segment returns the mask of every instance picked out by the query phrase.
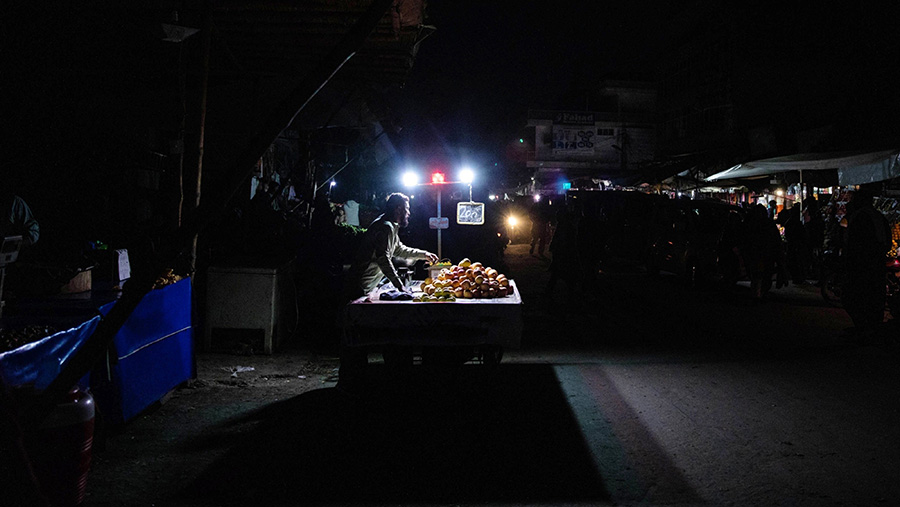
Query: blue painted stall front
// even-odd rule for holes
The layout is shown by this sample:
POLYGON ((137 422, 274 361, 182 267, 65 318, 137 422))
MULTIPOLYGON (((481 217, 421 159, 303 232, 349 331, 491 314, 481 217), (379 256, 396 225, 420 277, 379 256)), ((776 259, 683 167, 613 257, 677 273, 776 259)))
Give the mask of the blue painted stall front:
MULTIPOLYGON (((177 283, 148 292, 114 338, 116 359, 105 376, 96 370, 92 375, 91 385, 98 407, 110 423, 126 422, 157 401, 178 385, 196 376, 193 335, 190 279, 183 279, 177 283)), ((115 303, 110 303, 100 307, 100 313, 106 316, 115 303)))
MULTIPOLYGON (((111 424, 126 422, 157 401, 178 385, 196 376, 193 334, 190 278, 176 283, 147 293, 114 338, 114 354, 107 358, 108 368, 99 367, 78 381, 82 387, 90 386, 97 408, 111 424)), ((13 327, 35 324, 49 324, 65 330, 0 354, 0 374, 8 386, 34 385, 37 390, 42 390, 56 377, 69 359, 95 331, 102 317, 107 315, 115 303, 92 296, 73 301, 56 298, 30 302, 30 314, 4 318, 4 323, 13 327)))

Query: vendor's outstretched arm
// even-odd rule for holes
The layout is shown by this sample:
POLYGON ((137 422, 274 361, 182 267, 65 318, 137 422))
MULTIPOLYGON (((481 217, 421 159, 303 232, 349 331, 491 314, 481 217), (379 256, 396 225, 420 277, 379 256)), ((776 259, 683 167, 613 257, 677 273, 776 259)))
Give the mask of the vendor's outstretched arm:
POLYGON ((437 262, 439 259, 437 255, 428 251, 409 247, 398 241, 397 246, 392 256, 415 260, 423 259, 433 264, 437 262))

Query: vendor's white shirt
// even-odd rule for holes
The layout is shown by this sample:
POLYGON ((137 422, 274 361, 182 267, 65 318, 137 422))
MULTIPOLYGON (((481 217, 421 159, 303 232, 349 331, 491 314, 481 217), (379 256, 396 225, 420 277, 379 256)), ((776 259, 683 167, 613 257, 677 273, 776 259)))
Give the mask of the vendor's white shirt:
POLYGON ((427 251, 408 247, 399 240, 399 225, 381 217, 368 228, 363 238, 360 250, 351 269, 350 276, 359 281, 359 287, 367 294, 377 287, 379 281, 384 275, 397 287, 402 286, 392 260, 393 257, 409 259, 427 259, 427 251))

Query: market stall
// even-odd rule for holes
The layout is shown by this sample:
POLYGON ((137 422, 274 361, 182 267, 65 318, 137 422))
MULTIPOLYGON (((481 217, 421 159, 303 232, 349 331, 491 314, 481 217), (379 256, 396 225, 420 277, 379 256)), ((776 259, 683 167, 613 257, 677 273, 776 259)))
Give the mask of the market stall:
MULTIPOLYGON (((849 192, 857 185, 879 182, 888 182, 900 179, 900 149, 878 151, 817 153, 805 153, 748 162, 736 165, 724 171, 707 177, 706 181, 713 182, 732 179, 748 179, 763 178, 771 175, 793 172, 798 173, 800 193, 803 187, 804 175, 833 173, 831 197, 820 209, 827 223, 835 220, 839 223, 846 213, 846 205, 849 200, 849 192)), ((890 257, 897 257, 897 243, 900 239, 900 200, 889 195, 876 196, 874 207, 884 214, 891 227, 893 246, 890 257)))
MULTIPOLYGON (((900 199, 883 195, 874 197, 873 207, 882 213, 888 222, 891 232, 892 247, 887 256, 893 258, 898 257, 898 245, 900 245, 900 199)), ((831 199, 819 210, 827 223, 846 223, 847 205, 850 201, 852 190, 843 189, 832 194, 831 199)))
MULTIPOLYGON (((348 304, 344 313, 344 331, 343 342, 345 346, 378 346, 388 344, 398 344, 415 346, 498 345, 506 349, 520 348, 522 327, 521 316, 522 299, 514 281, 510 281, 512 293, 503 298, 483 299, 457 299, 453 301, 424 302, 412 300, 396 300, 380 299, 380 295, 388 291, 388 287, 383 287, 348 304)), ((418 283, 412 281, 410 290, 415 294, 418 283)))
POLYGON ((470 350, 484 361, 499 362, 503 350, 520 348, 522 328, 521 296, 515 283, 491 268, 476 263, 473 268, 449 265, 446 269, 433 269, 425 280, 406 282, 403 291, 397 291, 388 283, 349 303, 343 313, 343 347, 369 351, 376 350, 386 346, 403 346, 414 350, 428 348, 470 350))
MULTIPOLYGON (((160 399, 179 384, 195 376, 193 332, 191 309, 191 283, 188 278, 161 285, 145 295, 137 307, 115 336, 104 367, 96 369, 78 382, 84 387, 90 387, 98 407, 110 423, 121 423, 129 420, 160 399)), ((5 336, 19 336, 23 330, 31 334, 15 342, 8 340, 9 349, 0 353, 0 374, 9 386, 33 385, 39 392, 50 383, 91 336, 100 322, 118 302, 106 292, 95 294, 86 292, 80 295, 60 295, 44 298, 34 298, 18 309, 25 315, 7 316, 0 320, 0 328, 5 330, 5 336), (37 328, 51 331, 45 335, 32 331, 37 328)))
POLYGON ((705 180, 709 182, 732 179, 757 178, 779 173, 798 172, 802 185, 804 172, 808 175, 812 172, 836 172, 836 183, 841 186, 856 185, 887 180, 900 177, 900 150, 885 150, 874 152, 805 153, 759 160, 738 164, 724 171, 709 176, 705 180))

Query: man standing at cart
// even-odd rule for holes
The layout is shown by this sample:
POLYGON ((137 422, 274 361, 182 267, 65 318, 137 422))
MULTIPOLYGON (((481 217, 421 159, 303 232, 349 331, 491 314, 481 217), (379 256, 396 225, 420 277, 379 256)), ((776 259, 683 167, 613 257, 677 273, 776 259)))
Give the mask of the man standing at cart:
MULTIPOLYGON (((404 291, 404 286, 393 263, 393 257, 418 260, 423 259, 435 264, 439 259, 437 255, 431 252, 406 246, 399 240, 399 230, 407 227, 410 214, 409 198, 401 193, 393 193, 387 198, 383 214, 376 219, 367 229, 350 270, 347 286, 347 300, 351 301, 374 290, 384 275, 397 290, 404 291)), ((367 350, 342 344, 339 377, 339 387, 343 390, 353 391, 361 373, 367 362, 367 350)), ((401 363, 411 362, 411 357, 406 350, 384 350, 386 357, 391 357, 392 362, 401 363)))
POLYGON ((352 299, 368 293, 375 289, 384 275, 398 290, 403 291, 404 287, 392 260, 394 257, 415 260, 426 260, 432 263, 439 261, 437 255, 429 251, 408 247, 401 242, 399 236, 400 229, 407 227, 410 214, 409 198, 401 193, 392 193, 387 199, 384 211, 367 229, 349 272, 350 295, 352 299))

